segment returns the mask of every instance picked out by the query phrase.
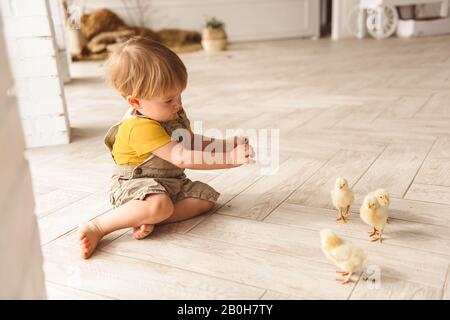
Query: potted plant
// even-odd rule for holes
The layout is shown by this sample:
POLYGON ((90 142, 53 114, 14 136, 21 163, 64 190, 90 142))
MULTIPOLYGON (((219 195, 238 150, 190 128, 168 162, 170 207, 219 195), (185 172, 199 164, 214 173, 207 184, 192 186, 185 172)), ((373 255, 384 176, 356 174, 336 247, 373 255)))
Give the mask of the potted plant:
POLYGON ((206 52, 215 52, 225 50, 227 43, 227 35, 224 29, 224 23, 214 17, 206 21, 206 24, 202 34, 202 46, 206 52))

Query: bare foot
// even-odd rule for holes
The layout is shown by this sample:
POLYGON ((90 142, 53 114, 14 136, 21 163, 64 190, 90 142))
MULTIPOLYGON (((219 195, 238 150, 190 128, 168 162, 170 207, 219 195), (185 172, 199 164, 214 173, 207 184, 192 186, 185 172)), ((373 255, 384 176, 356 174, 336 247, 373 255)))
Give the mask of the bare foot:
POLYGON ((94 222, 91 221, 79 227, 79 231, 78 231, 81 250, 81 258, 85 259, 89 258, 94 251, 99 241, 103 237, 103 233, 100 229, 94 222))
POLYGON ((154 225, 149 224, 145 224, 138 227, 133 228, 133 235, 134 239, 139 240, 140 240, 146 237, 150 234, 151 234, 154 228, 154 225))

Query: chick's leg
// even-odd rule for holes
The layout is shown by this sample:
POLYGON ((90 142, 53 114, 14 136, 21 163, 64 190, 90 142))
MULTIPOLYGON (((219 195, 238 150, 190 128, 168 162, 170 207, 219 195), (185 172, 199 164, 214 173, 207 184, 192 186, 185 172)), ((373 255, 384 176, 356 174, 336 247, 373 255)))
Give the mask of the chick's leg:
POLYGON ((351 281, 350 280, 350 279, 352 275, 352 273, 347 273, 347 274, 343 279, 341 282, 341 284, 345 284, 351 281))
POLYGON ((377 233, 372 237, 371 241, 373 242, 380 241, 378 242, 382 243, 382 230, 377 230, 377 233))
POLYGON ((378 237, 379 242, 382 243, 383 240, 382 235, 382 230, 379 230, 378 237))
POLYGON ((352 273, 347 272, 343 271, 336 271, 336 273, 338 273, 342 276, 339 278, 335 280, 339 281, 341 284, 345 284, 349 282, 351 277, 352 273))
POLYGON ((339 213, 336 219, 336 221, 338 221, 342 220, 343 215, 342 214, 342 208, 339 208, 338 211, 339 213))
POLYGON ((349 214, 350 206, 347 206, 346 209, 344 216, 345 215, 346 218, 349 214))
POLYGON ((344 222, 344 223, 348 222, 346 220, 346 216, 345 216, 342 208, 339 208, 339 216, 335 219, 338 221, 344 222))
POLYGON ((373 237, 376 233, 377 235, 377 231, 375 227, 374 227, 372 232, 368 231, 370 232, 368 232, 370 237, 373 237))

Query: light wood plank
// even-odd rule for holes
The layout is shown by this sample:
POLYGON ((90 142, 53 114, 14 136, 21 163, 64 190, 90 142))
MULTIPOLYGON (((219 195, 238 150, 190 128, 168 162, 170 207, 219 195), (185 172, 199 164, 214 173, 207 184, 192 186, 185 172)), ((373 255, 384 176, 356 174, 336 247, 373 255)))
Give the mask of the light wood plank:
POLYGON ((44 185, 39 185, 33 182, 33 192, 37 201, 39 201, 37 198, 41 196, 51 192, 57 190, 58 188, 52 186, 44 185))
POLYGON ((45 244, 53 240, 77 227, 82 223, 87 221, 105 212, 111 208, 111 205, 105 191, 102 190, 91 195, 83 199, 61 209, 38 220, 39 227, 41 235, 41 244, 45 244))
POLYGON ((343 149, 363 151, 371 151, 378 150, 381 146, 385 146, 390 143, 395 144, 424 145, 429 146, 436 140, 435 136, 420 133, 416 133, 409 130, 393 131, 387 129, 381 130, 376 127, 373 126, 365 128, 360 128, 356 131, 351 128, 334 128, 325 130, 321 129, 304 131, 298 130, 293 130, 291 133, 303 138, 314 139, 318 139, 321 145, 334 144, 338 144, 343 149))
POLYGON ((371 101, 356 107, 350 112, 347 112, 346 116, 332 127, 336 129, 341 128, 353 128, 353 129, 370 127, 370 123, 371 123, 377 119, 379 115, 383 113, 388 108, 391 103, 390 101, 371 101))
MULTIPOLYGON (((64 160, 53 160, 48 163, 44 163, 40 162, 36 163, 30 162, 30 166, 33 173, 33 179, 35 184, 53 186, 67 190, 74 190, 80 192, 86 192, 91 193, 100 190, 105 190, 108 186, 112 170, 112 161, 105 163, 92 163, 92 158, 88 158, 79 160, 76 156, 66 152, 64 160)), ((78 158, 83 157, 78 154, 78 158)))
MULTIPOLYGON (((427 121, 425 120, 437 120, 435 119, 445 120, 449 121, 450 117, 450 114, 439 114, 439 115, 432 113, 417 113, 413 118, 427 121)), ((446 136, 441 136, 444 137, 446 136)))
POLYGON ((426 184, 433 184, 446 186, 450 186, 450 137, 440 137, 433 146, 422 167, 414 181, 415 183, 426 184))
POLYGON ((125 236, 118 239, 101 250, 110 253, 173 266, 191 271, 248 285, 277 291, 283 293, 303 296, 308 295, 313 295, 325 298, 345 299, 349 294, 352 286, 335 286, 335 268, 327 263, 321 263, 267 251, 250 248, 243 245, 229 245, 221 241, 209 240, 188 235, 170 234, 156 231, 152 238, 139 241, 131 241, 125 236))
MULTIPOLYGON (((450 246, 450 228, 444 226, 432 225, 427 225, 420 223, 392 218, 393 222, 386 225, 384 232, 385 238, 385 242, 394 245, 418 249, 429 252, 450 256, 450 252, 446 248, 450 246)), ((354 208, 350 217, 352 223, 342 224, 335 222, 337 211, 328 209, 305 207, 292 204, 283 204, 266 219, 270 222, 277 223, 279 216, 292 215, 294 211, 298 220, 304 223, 305 227, 311 226, 318 230, 321 223, 331 228, 335 228, 352 237, 367 240, 369 239, 365 231, 370 231, 370 227, 363 223, 359 216, 359 212, 354 208), (311 222, 306 221, 310 218, 311 222)))
POLYGON ((287 157, 287 158, 291 156, 298 157, 313 157, 319 160, 329 160, 339 150, 339 146, 335 145, 318 145, 318 142, 313 140, 300 140, 297 136, 290 137, 281 139, 280 144, 280 155, 287 157))
POLYGON ((349 223, 343 224, 335 222, 336 213, 332 210, 304 207, 292 204, 283 204, 268 216, 265 221, 267 222, 318 231, 325 228, 330 228, 342 236, 350 239, 354 243, 361 246, 368 254, 367 265, 377 265, 381 267, 384 275, 431 286, 441 288, 444 281, 449 259, 448 254, 448 231, 441 229, 433 229, 427 234, 424 226, 418 225, 413 228, 414 232, 408 232, 409 223, 401 225, 397 220, 386 227, 384 244, 370 242, 367 233, 370 229, 367 225, 363 224, 357 216, 351 214, 349 223), (432 250, 439 253, 431 253, 426 250, 432 250))
POLYGON ((414 181, 415 183, 422 184, 433 184, 445 186, 450 187, 450 158, 445 159, 443 158, 439 159, 435 158, 428 158, 425 162, 414 181))
POLYGON ((231 217, 218 214, 209 217, 192 229, 188 234, 207 239, 212 239, 225 242, 234 245, 243 245, 256 249, 298 257, 303 259, 326 263, 327 262, 320 248, 320 238, 318 232, 310 230, 294 228, 288 226, 245 219, 238 219, 231 217))
POLYGON ((431 95, 427 95, 423 96, 403 96, 400 98, 387 108, 384 111, 381 115, 382 117, 398 119, 405 118, 409 118, 414 117, 421 107, 423 107, 426 102, 430 99, 431 95))
MULTIPOLYGON (((266 219, 268 224, 258 223, 244 219, 235 219, 219 215, 210 216, 188 233, 210 239, 215 239, 234 244, 244 243, 255 248, 297 256, 307 259, 322 261, 323 256, 320 250, 318 232, 313 233, 295 230, 277 225, 275 224, 287 224, 291 219, 295 226, 302 225, 309 230, 319 230, 323 228, 329 228, 337 230, 343 235, 368 241, 367 231, 371 229, 361 221, 358 215, 351 215, 351 225, 343 225, 335 222, 336 213, 332 210, 311 208, 294 205, 283 205, 266 219), (299 239, 304 239, 300 243, 299 239)), ((394 221, 385 228, 385 243, 424 251, 449 256, 448 248, 450 244, 450 228, 426 225, 398 220, 391 220, 394 221)))
POLYGON ((261 173, 261 167, 256 165, 245 165, 240 167, 229 170, 223 174, 209 181, 209 185, 216 189, 221 194, 218 200, 218 205, 223 205, 252 184, 258 180, 263 176, 261 173))
POLYGON ((444 115, 449 113, 448 112, 450 105, 450 94, 447 93, 449 92, 443 92, 441 93, 435 93, 428 102, 428 103, 424 105, 422 109, 418 112, 421 113, 425 113, 440 114, 444 115))
POLYGON ((46 281, 47 296, 48 300, 112 300, 110 298, 96 294, 90 293, 82 290, 78 290, 73 288, 53 283, 46 281))
POLYGON ((275 174, 263 177, 230 201, 227 205, 221 208, 218 212, 228 215, 260 220, 264 219, 267 215, 283 201, 322 166, 324 162, 306 158, 291 158, 280 165, 279 170, 275 174))
POLYGON ((35 212, 38 217, 41 218, 55 211, 71 204, 78 201, 83 198, 90 194, 86 192, 82 192, 74 190, 57 189, 44 194, 42 194, 36 198, 36 207, 35 212))
POLYGON ((375 284, 361 280, 358 283, 350 298, 352 300, 428 300, 439 300, 442 295, 442 290, 438 288, 428 286, 419 284, 413 282, 405 281, 389 277, 382 277, 380 282, 375 284))
POLYGON ((269 290, 261 297, 261 300, 303 300, 308 299, 315 300, 320 298, 314 298, 310 296, 305 297, 301 297, 285 294, 269 290))
MULTIPOLYGON (((389 216, 395 219, 399 219, 407 221, 440 226, 450 228, 450 207, 447 205, 435 203, 404 199, 395 198, 391 197, 391 202, 389 208, 389 216)), ((356 214, 359 214, 359 209, 363 202, 365 194, 355 194, 355 202, 352 207, 351 211, 356 214)))
POLYGON ((450 159, 450 137, 439 137, 430 152, 429 157, 435 159, 450 159))
POLYGON ((303 127, 306 128, 312 128, 316 129, 320 128, 323 129, 332 127, 337 123, 344 119, 350 113, 359 107, 358 105, 353 105, 343 105, 331 106, 323 111, 315 117, 305 123, 303 127))
POLYGON ((289 147, 294 148, 294 150, 301 150, 302 146, 317 148, 325 148, 330 149, 334 152, 340 149, 359 151, 376 152, 381 152, 386 147, 386 141, 385 137, 377 137, 376 135, 360 133, 356 135, 352 132, 347 132, 343 130, 331 129, 301 129, 292 130, 289 136, 282 140, 280 143, 282 147, 287 149, 289 147))
MULTIPOLYGON (((178 233, 182 234, 186 233, 209 215, 207 214, 196 218, 190 219, 184 221, 161 225, 155 226, 155 229, 160 230, 160 232, 173 233, 178 233)), ((132 236, 129 232, 133 228, 126 228, 124 229, 117 230, 104 236, 99 243, 97 247, 99 250, 122 236, 128 237, 132 240, 132 236)), ((57 239, 57 243, 76 248, 79 248, 78 228, 64 235, 57 239)))
POLYGON ((77 250, 71 247, 51 244, 44 248, 45 263, 44 268, 47 280, 61 285, 65 285, 78 290, 82 290, 119 299, 249 299, 258 299, 265 290, 203 275, 156 263, 119 256, 98 251, 88 260, 79 259, 77 250))
POLYGON ((446 186, 431 185, 414 183, 411 186, 411 187, 405 197, 407 199, 417 200, 420 201, 440 203, 450 205, 450 187, 446 186))
POLYGON ((335 181, 338 177, 345 177, 348 181, 350 185, 353 185, 367 169, 375 159, 377 155, 371 152, 361 152, 345 150, 341 150, 326 164, 319 170, 291 196, 287 200, 286 202, 319 207, 332 208, 330 193, 334 185, 335 181))
POLYGON ((394 197, 403 197, 403 196, 417 172, 429 150, 429 146, 420 147, 416 146, 398 145, 390 144, 381 155, 353 188, 354 191, 362 194, 366 194, 379 188, 383 188, 389 191, 390 195, 394 197))
POLYGON ((449 266, 446 279, 444 286, 443 293, 443 297, 441 297, 445 300, 450 300, 450 263, 449 266))
MULTIPOLYGON (((316 117, 321 113, 320 109, 314 107, 300 108, 296 107, 291 112, 279 117, 273 117, 273 112, 268 112, 267 115, 268 121, 265 128, 280 128, 280 136, 283 137, 287 134, 293 129, 301 127, 310 120, 316 117)), ((278 103, 280 109, 284 108, 284 105, 282 103, 278 103)), ((277 107, 272 104, 271 107, 277 107)))
POLYGON ((384 131, 403 132, 406 130, 413 133, 423 134, 432 136, 441 135, 450 135, 450 129, 448 126, 448 120, 436 117, 435 119, 419 119, 415 118, 411 119, 392 119, 384 117, 380 117, 372 123, 374 129, 384 131))
MULTIPOLYGON (((267 218, 267 224, 250 221, 246 219, 234 219, 230 217, 219 215, 214 215, 207 218, 188 233, 205 238, 218 240, 233 244, 244 244, 253 248, 282 253, 316 261, 323 261, 323 255, 320 249, 319 230, 323 228, 329 228, 335 230, 344 236, 360 239, 364 241, 368 241, 367 231, 371 229, 359 220, 358 216, 352 215, 351 226, 344 226, 335 222, 335 214, 332 210, 310 208, 293 205, 283 205, 267 218), (304 229, 299 230, 286 227, 290 222, 295 226, 304 226, 304 229)), ((385 232, 385 244, 399 246, 431 252, 445 256, 450 256, 448 249, 450 242, 450 229, 441 227, 429 226, 392 219, 392 223, 387 226, 385 232)))

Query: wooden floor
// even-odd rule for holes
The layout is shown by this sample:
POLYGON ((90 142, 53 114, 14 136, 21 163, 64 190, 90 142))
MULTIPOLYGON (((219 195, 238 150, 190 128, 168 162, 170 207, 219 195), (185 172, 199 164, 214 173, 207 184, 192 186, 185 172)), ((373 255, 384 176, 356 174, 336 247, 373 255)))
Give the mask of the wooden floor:
POLYGON ((113 233, 103 240, 98 251, 87 261, 80 259, 74 231, 79 222, 101 215, 110 209, 106 192, 112 161, 101 141, 107 128, 119 119, 126 108, 120 97, 104 84, 98 63, 80 63, 73 66, 74 81, 65 87, 74 139, 69 145, 28 150, 34 182, 49 298, 126 299, 200 299, 450 299, 450 37, 431 37, 422 39, 352 40, 335 42, 328 40, 296 40, 237 44, 222 54, 208 57, 202 52, 181 55, 189 70, 189 85, 184 95, 184 105, 191 120, 203 120, 203 128, 280 128, 280 165, 277 175, 263 177, 258 166, 248 166, 226 171, 188 172, 189 177, 207 182, 222 193, 215 212, 185 222, 160 227, 146 240, 134 241, 128 229, 113 233), (330 228, 361 247, 368 253, 367 266, 381 270, 381 285, 375 288, 355 275, 351 284, 343 285, 335 283, 335 268, 320 252, 319 231, 323 228, 330 228), (368 226, 364 225, 357 214, 364 193, 379 187, 387 188, 392 194, 391 223, 385 229, 385 243, 370 243, 367 236, 368 226), (337 176, 347 177, 357 196, 349 224, 337 224, 328 193, 337 176))

